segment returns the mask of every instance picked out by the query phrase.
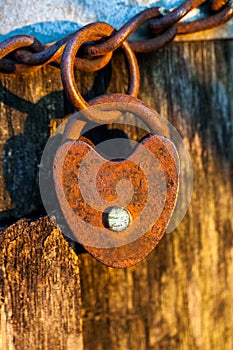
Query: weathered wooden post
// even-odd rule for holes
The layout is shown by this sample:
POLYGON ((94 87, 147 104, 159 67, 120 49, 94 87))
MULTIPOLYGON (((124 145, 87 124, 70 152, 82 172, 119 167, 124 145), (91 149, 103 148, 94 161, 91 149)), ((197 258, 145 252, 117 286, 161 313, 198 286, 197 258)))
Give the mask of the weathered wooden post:
MULTIPOLYGON (((144 349, 233 349, 233 303, 233 189, 232 185, 233 167, 233 101, 232 97, 233 63, 232 21, 226 25, 207 32, 180 37, 165 47, 155 52, 138 54, 141 77, 140 98, 155 109, 175 126, 181 135, 191 156, 194 170, 194 190, 190 207, 181 224, 171 234, 166 234, 156 249, 144 260, 133 267, 121 270, 106 267, 81 250, 77 244, 65 239, 59 229, 47 218, 41 202, 38 184, 38 167, 42 153, 50 132, 50 126, 70 112, 70 106, 64 93, 59 68, 48 65, 26 75, 0 73, 0 228, 0 291, 1 295, 0 350, 49 349, 144 349)), ((117 52, 109 65, 95 75, 95 85, 91 74, 77 71, 76 77, 82 93, 87 99, 105 92, 125 91, 126 86, 127 68, 122 54, 117 52)), ((55 40, 56 30, 65 23, 59 23, 60 16, 57 12, 53 14, 57 27, 53 27, 48 12, 44 12, 39 4, 40 21, 49 22, 50 34, 48 41, 55 40)), ((77 9, 65 7, 62 15, 70 31, 77 29, 71 18, 77 16, 77 9)), ((85 22, 96 20, 96 13, 90 12, 90 3, 83 1, 78 6, 78 14, 84 11, 85 22)), ((44 27, 39 25, 21 29, 25 34, 27 29, 36 31, 44 27)), ((8 1, 2 7, 8 9, 19 6, 8 1)), ((136 130, 125 130, 130 137, 137 137, 136 130)), ((34 20, 23 22, 23 15, 19 27, 32 24, 34 20)), ((135 6, 132 15, 141 10, 135 6)), ((120 3, 115 11, 122 11, 120 3)), ((39 40, 46 35, 41 31, 39 40)), ((7 24, 5 16, 2 21, 7 24)))

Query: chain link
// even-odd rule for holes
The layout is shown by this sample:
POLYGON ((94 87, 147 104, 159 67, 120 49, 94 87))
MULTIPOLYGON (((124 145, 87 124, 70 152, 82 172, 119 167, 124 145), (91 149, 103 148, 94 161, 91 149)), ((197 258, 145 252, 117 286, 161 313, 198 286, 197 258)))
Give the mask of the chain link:
MULTIPOLYGON (((111 59, 113 51, 120 47, 126 40, 133 33, 144 24, 148 22, 148 31, 150 38, 140 41, 130 41, 130 47, 135 52, 145 52, 154 51, 163 47, 173 40, 176 35, 196 32, 215 27, 224 23, 233 17, 233 0, 228 1, 224 0, 187 0, 171 11, 158 7, 149 8, 136 15, 126 23, 118 31, 114 30, 105 36, 96 35, 92 40, 97 42, 96 44, 84 43, 79 53, 80 57, 76 57, 74 64, 75 69, 91 72, 98 70, 104 67, 111 59), (180 21, 188 13, 202 4, 208 4, 210 13, 208 17, 188 22, 180 21)), ((0 43, 0 72, 7 73, 27 73, 38 69, 47 64, 60 65, 61 59, 64 49, 69 41, 73 39, 81 29, 76 32, 69 35, 54 43, 45 45, 39 42, 35 37, 28 35, 16 35, 0 43)))

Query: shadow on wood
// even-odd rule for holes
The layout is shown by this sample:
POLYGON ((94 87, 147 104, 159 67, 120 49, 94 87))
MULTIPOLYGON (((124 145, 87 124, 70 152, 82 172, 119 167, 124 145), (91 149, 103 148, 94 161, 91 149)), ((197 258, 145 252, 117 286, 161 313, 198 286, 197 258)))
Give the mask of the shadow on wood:
MULTIPOLYGON (((143 262, 128 270, 114 270, 101 265, 85 253, 79 257, 80 265, 84 349, 117 350, 198 349, 202 350, 217 349, 232 350, 233 304, 233 187, 232 183, 233 173, 233 117, 232 83, 233 79, 233 41, 214 42, 175 43, 155 53, 138 56, 141 72, 141 84, 140 97, 173 123, 181 134, 192 158, 195 178, 193 197, 189 211, 180 225, 173 233, 166 235, 154 252, 143 262)), ((47 247, 40 245, 52 228, 41 219, 43 229, 34 232, 29 223, 21 222, 22 227, 14 226, 3 232, 1 267, 4 284, 2 283, 3 336, 6 337, 6 328, 15 336, 16 329, 24 341, 29 333, 32 341, 36 337, 34 348, 49 349, 49 336, 54 349, 74 349, 67 342, 68 334, 78 334, 77 299, 75 288, 78 283, 78 273, 75 269, 77 258, 59 233, 51 233, 46 240, 47 247), (54 346, 55 340, 46 325, 47 310, 54 310, 55 329, 59 334, 59 345, 54 346), (13 320, 11 328, 5 327, 6 321, 13 320)), ((2 77, 3 85, 9 90, 25 99, 30 95, 30 102, 36 103, 49 93, 62 90, 59 73, 49 66, 30 77, 30 81, 22 81, 17 77, 2 77)), ((108 87, 107 91, 125 91, 127 75, 122 56, 116 55, 112 63, 112 78, 110 84, 105 75, 100 79, 101 85, 93 90, 93 80, 90 74, 77 73, 78 82, 82 88, 82 93, 90 97, 108 87)), ((22 134, 26 116, 2 105, 1 123, 6 134, 1 144, 17 134, 22 134), (9 131, 8 125, 13 125, 13 131, 9 131)), ((9 193, 4 189, 0 196, 5 211, 11 208, 9 193)), ((122 130, 130 136, 135 135, 134 130, 122 130)), ((54 112, 50 109, 47 119, 54 118, 54 112)), ((61 117, 63 109, 57 105, 61 117)))

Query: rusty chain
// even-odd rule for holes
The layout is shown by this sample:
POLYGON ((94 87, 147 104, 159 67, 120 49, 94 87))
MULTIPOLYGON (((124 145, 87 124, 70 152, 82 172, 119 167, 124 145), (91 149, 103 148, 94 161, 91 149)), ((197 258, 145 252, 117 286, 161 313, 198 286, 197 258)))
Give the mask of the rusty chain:
MULTIPOLYGON (((147 52, 154 51, 165 46, 174 39, 176 35, 194 32, 215 27, 227 21, 233 17, 233 0, 228 1, 224 0, 187 0, 171 11, 158 7, 149 8, 137 14, 127 22, 118 31, 107 23, 99 22, 89 24, 54 43, 44 45, 34 37, 29 35, 16 35, 0 43, 0 72, 7 73, 29 73, 38 69, 47 64, 53 64, 61 67, 61 75, 64 88, 69 99, 77 110, 89 109, 90 104, 84 100, 75 82, 74 69, 90 72, 94 72, 106 66, 111 59, 114 51, 120 47, 124 50, 128 65, 129 71, 129 82, 126 94, 136 98, 139 91, 140 78, 139 69, 136 57, 134 52, 147 52), (210 13, 210 17, 189 22, 182 22, 181 19, 191 11, 201 5, 208 3, 210 13), (137 41, 128 41, 128 38, 143 25, 147 24, 149 35, 145 40, 137 41)), ((112 113, 96 113, 92 115, 88 115, 88 119, 97 122, 101 120, 113 120, 119 117, 119 111, 112 113)), ((106 100, 111 100, 111 95, 101 97, 101 101, 106 100)), ((98 97, 90 103, 98 104, 98 97)), ((116 98, 115 94, 112 98, 116 98)))
MULTIPOLYGON (((111 59, 113 51, 120 47, 132 33, 147 22, 150 38, 140 41, 130 41, 130 47, 135 52, 145 52, 154 51, 163 47, 174 39, 175 35, 190 33, 215 27, 224 23, 233 17, 233 0, 228 1, 224 0, 187 0, 171 11, 158 7, 149 8, 136 15, 126 23, 117 31, 113 28, 109 30, 103 35, 96 35, 92 40, 97 42, 96 44, 84 43, 82 48, 79 52, 79 57, 76 57, 74 65, 75 69, 92 72, 103 68, 111 59), (205 3, 209 6, 210 16, 190 22, 182 22, 180 21, 187 13, 205 3)), ((82 29, 65 37, 54 43, 44 45, 38 41, 35 37, 28 35, 16 35, 0 43, 0 72, 7 73, 27 73, 38 69, 47 64, 60 65, 62 54, 68 42, 82 30, 82 29)), ((101 22, 103 27, 106 27, 106 23, 101 22)), ((89 30, 92 31, 92 26, 89 24, 89 30)))

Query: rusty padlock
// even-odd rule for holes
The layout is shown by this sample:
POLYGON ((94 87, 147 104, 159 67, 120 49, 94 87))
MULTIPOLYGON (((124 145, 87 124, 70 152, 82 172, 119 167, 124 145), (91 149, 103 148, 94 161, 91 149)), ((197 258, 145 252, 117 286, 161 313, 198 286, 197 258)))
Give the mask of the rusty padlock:
POLYGON ((112 267, 127 267, 135 264, 147 256, 158 243, 164 234, 175 207, 178 192, 179 174, 179 158, 174 144, 169 139, 169 132, 156 112, 136 98, 139 90, 139 70, 136 57, 127 41, 122 42, 129 67, 129 86, 127 94, 118 94, 104 95, 87 102, 82 97, 76 84, 74 74, 74 64, 76 55, 81 45, 101 37, 111 35, 114 29, 105 23, 94 23, 86 26, 70 39, 64 51, 61 64, 62 81, 68 97, 77 110, 81 110, 82 120, 72 119, 68 122, 63 137, 63 141, 56 153, 53 166, 53 173, 57 197, 65 219, 74 236, 85 248, 90 254, 103 263, 112 267), (146 124, 150 132, 148 136, 139 143, 133 153, 127 158, 123 160, 107 160, 95 150, 93 145, 90 141, 80 136, 87 120, 98 123, 109 123, 118 119, 122 112, 128 112, 137 116, 146 124), (130 181, 131 186, 125 185, 124 180, 130 181), (117 197, 117 190, 121 193, 117 197))
MULTIPOLYGON (((139 143, 134 151, 126 160, 107 160, 95 150, 90 141, 79 137, 87 122, 75 119, 66 127, 64 143, 59 147, 55 157, 53 172, 57 196, 66 221, 78 242, 80 242, 91 255, 108 266, 121 268, 130 266, 140 261, 148 255, 158 243, 164 234, 173 212, 177 196, 179 177, 179 158, 174 143, 163 135, 167 132, 156 116, 156 112, 148 107, 141 101, 131 96, 116 94, 110 96, 111 103, 107 103, 104 95, 92 101, 92 114, 100 112, 100 107, 107 112, 116 103, 122 110, 137 114, 150 128, 150 134, 139 143), (116 186, 118 182, 124 180, 130 181, 134 189, 133 194, 130 200, 127 195, 129 185, 119 189, 121 196, 117 198, 116 186), (92 195, 91 189, 96 186, 96 194, 103 200, 96 209, 97 196, 92 195)), ((85 109, 84 114, 89 111, 85 109)))
POLYGON ((62 80, 67 95, 75 107, 81 111, 82 119, 71 118, 66 127, 63 137, 63 141, 56 153, 53 166, 53 175, 57 197, 65 219, 74 236, 94 258, 109 266, 122 268, 130 266, 140 261, 148 255, 158 243, 164 234, 174 209, 177 197, 179 178, 179 158, 174 144, 169 138, 169 132, 155 111, 136 98, 139 90, 139 70, 136 58, 130 46, 125 40, 122 44, 129 64, 129 83, 128 94, 118 94, 104 95, 87 102, 83 99, 75 83, 74 70, 74 63, 77 52, 82 44, 104 36, 109 36, 115 29, 104 23, 96 23, 82 28, 67 44, 63 54, 61 66, 62 80), (144 123, 149 131, 149 135, 140 142, 130 156, 122 160, 108 160, 97 152, 90 140, 83 139, 82 132, 90 121, 102 124, 110 123, 126 112, 137 115, 144 123))

